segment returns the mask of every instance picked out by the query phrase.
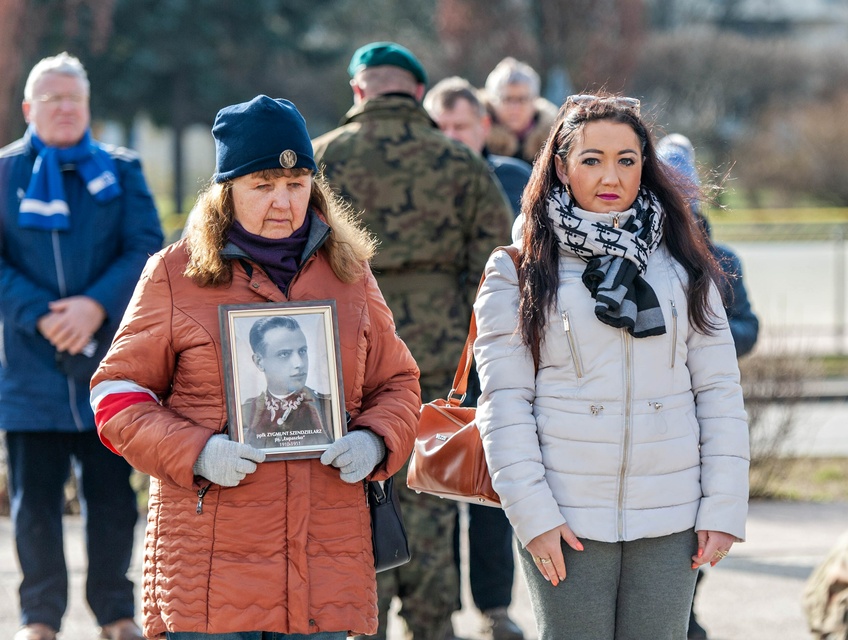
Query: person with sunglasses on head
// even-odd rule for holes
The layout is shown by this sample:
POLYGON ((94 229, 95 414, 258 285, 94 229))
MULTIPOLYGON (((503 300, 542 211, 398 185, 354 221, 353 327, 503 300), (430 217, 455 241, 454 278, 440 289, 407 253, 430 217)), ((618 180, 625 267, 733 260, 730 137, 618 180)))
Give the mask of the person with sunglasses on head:
POLYGON ((477 417, 494 486, 522 547, 520 557, 541 640, 556 638, 678 640, 685 637, 698 567, 718 564, 746 534, 749 454, 748 432, 734 344, 719 291, 723 275, 667 167, 657 157, 654 140, 640 113, 639 100, 611 95, 579 95, 566 100, 537 161, 522 202, 518 269, 506 252, 497 252, 489 261, 475 306, 478 334, 474 349, 482 390, 477 417))

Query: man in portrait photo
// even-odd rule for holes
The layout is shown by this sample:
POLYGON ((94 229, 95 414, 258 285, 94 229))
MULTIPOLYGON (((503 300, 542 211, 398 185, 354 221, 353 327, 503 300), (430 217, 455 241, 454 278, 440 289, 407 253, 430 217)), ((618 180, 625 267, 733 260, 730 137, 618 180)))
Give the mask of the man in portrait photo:
POLYGON ((253 352, 252 361, 265 376, 266 388, 259 395, 242 402, 241 409, 244 442, 260 448, 291 447, 309 445, 326 445, 333 442, 331 397, 306 386, 309 366, 307 341, 305 335, 297 321, 287 316, 271 316, 258 319, 250 329, 249 342, 253 352))

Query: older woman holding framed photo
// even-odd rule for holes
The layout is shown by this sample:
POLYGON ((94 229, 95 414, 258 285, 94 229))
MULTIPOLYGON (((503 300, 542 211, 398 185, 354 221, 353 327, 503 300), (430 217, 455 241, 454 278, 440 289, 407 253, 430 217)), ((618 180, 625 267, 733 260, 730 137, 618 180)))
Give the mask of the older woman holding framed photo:
POLYGON ((319 177, 304 119, 290 101, 258 96, 249 102, 224 108, 218 113, 212 132, 216 142, 216 172, 193 211, 185 238, 150 258, 111 349, 92 380, 92 397, 101 439, 138 469, 152 476, 144 572, 145 632, 148 638, 253 640, 306 635, 325 640, 342 640, 351 634, 373 634, 377 627, 376 587, 369 514, 363 479, 383 480, 398 471, 410 453, 420 402, 418 368, 400 337, 368 264, 376 243, 319 177), (338 338, 347 433, 334 440, 317 458, 265 462, 265 451, 229 438, 219 306, 293 301, 334 300, 338 313, 338 338))

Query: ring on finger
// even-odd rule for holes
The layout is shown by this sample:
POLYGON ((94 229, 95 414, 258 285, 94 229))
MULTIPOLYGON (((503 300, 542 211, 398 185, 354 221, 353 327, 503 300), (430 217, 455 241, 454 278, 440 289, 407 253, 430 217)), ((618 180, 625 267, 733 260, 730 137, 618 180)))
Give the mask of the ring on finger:
POLYGON ((728 551, 724 550, 716 550, 714 553, 714 557, 716 557, 720 560, 724 558, 728 555, 728 551))
POLYGON ((551 562, 551 559, 549 558, 541 558, 540 556, 539 561, 542 564, 547 564, 551 562))

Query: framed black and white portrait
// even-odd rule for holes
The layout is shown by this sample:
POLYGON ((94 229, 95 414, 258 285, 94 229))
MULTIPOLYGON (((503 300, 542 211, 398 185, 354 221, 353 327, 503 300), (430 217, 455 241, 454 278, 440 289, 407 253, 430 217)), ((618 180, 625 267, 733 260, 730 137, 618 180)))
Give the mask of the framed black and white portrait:
POLYGON ((265 450, 267 461, 317 457, 346 432, 345 415, 335 300, 318 301, 219 306, 230 437, 234 440, 265 450))

